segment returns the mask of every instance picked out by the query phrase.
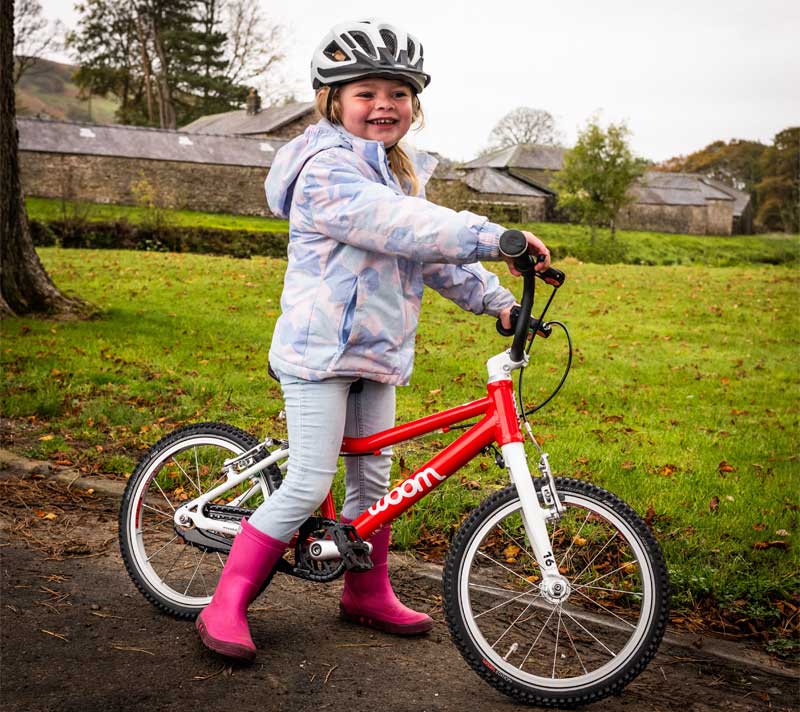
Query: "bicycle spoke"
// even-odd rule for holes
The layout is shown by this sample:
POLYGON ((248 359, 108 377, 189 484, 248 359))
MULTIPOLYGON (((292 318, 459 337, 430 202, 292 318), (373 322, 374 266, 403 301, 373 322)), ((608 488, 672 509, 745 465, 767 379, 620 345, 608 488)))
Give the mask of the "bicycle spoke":
POLYGON ((596 642, 608 652, 611 657, 616 657, 616 653, 609 648, 593 634, 575 618, 565 609, 563 609, 563 613, 596 642))
POLYGON ((576 587, 590 587, 590 585, 595 583, 617 572, 627 568, 629 566, 629 562, 609 572, 604 574, 593 579, 585 584, 581 584, 576 587))
POLYGON ((180 536, 175 535, 172 539, 161 547, 155 552, 146 558, 146 561, 149 562, 162 551, 166 548, 180 536))
POLYGON ((476 619, 498 609, 507 605, 525 596, 530 595, 528 592, 522 592, 516 596, 512 597, 493 607, 479 614, 475 615, 476 619))
MULTIPOLYGON (((183 595, 187 595, 190 587, 195 578, 205 556, 206 552, 204 551, 201 555, 199 560, 190 578, 183 595)), ((195 549, 195 558, 197 561, 197 553, 195 549)))
POLYGON ((560 605, 557 606, 558 612, 558 618, 556 626, 556 638, 554 647, 553 662, 551 676, 552 679, 555 679, 555 671, 557 658, 559 637, 560 632, 561 620, 561 616, 562 610, 560 605))
POLYGON ((578 579, 594 562, 600 555, 611 543, 617 536, 618 532, 616 530, 611 537, 578 574, 574 576, 574 579, 578 579))
POLYGON ((155 478, 152 479, 154 483, 173 512, 175 512, 175 508, 170 501, 159 484, 155 478))
POLYGON ((502 638, 516 625, 519 620, 528 610, 531 607, 532 603, 529 603, 517 617, 505 630, 495 642, 490 647, 495 648, 502 638))
POLYGON ((614 593, 618 593, 631 596, 642 598, 644 594, 631 591, 627 591, 620 589, 593 586, 583 585, 578 586, 574 586, 572 587, 575 592, 579 592, 578 589, 589 589, 608 592, 614 593))
POLYGON ((142 504, 143 508, 148 509, 158 514, 171 522, 175 519, 172 516, 154 507, 146 504, 142 504))
MULTIPOLYGON (((202 494, 199 485, 195 485, 195 483, 192 479, 190 475, 187 473, 174 456, 173 455, 172 461, 180 470, 186 479, 188 479, 191 485, 195 488, 198 493, 198 495, 202 494)), ((198 476, 199 474, 199 464, 198 466, 198 476)), ((194 449, 196 454, 196 446, 194 449)))
POLYGON ((573 650, 583 670, 584 674, 587 674, 588 672, 585 666, 575 643, 569 631, 565 621, 563 621, 564 631, 569 639, 573 650))
POLYGON ((587 511, 586 517, 584 519, 577 533, 573 536, 571 540, 570 545, 567 550, 564 554, 560 563, 559 564, 559 568, 568 564, 567 558, 573 547, 577 538, 579 537, 581 532, 582 532, 592 513, 587 511))
POLYGON ((579 591, 576 591, 576 593, 611 615, 627 625, 634 630, 636 626, 618 615, 609 609, 598 602, 579 591))
POLYGON ((527 585, 532 586, 531 582, 526 578, 522 576, 484 552, 478 551, 477 553, 485 558, 489 560, 499 567, 507 571, 518 578, 526 583, 527 585))
POLYGON ((542 627, 538 634, 529 648, 521 663, 520 664, 519 668, 521 671, 523 667, 533 649, 538 642, 545 630, 546 630, 547 626, 555 613, 555 606, 551 611, 549 616, 542 626, 542 627))

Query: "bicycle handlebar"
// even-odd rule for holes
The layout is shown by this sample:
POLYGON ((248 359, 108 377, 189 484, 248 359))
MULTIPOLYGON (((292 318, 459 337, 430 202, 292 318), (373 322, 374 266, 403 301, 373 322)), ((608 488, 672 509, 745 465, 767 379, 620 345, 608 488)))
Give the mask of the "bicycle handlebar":
MULTIPOLYGON (((523 295, 516 324, 510 354, 513 361, 522 361, 531 321, 531 312, 533 305, 534 277, 538 277, 556 289, 562 285, 565 279, 564 273, 552 267, 540 272, 535 270, 537 262, 533 260, 528 250, 528 243, 524 234, 518 230, 507 230, 500 238, 500 251, 503 256, 512 260, 515 267, 523 276, 523 295)), ((537 260, 543 260, 545 256, 539 256, 537 260)))

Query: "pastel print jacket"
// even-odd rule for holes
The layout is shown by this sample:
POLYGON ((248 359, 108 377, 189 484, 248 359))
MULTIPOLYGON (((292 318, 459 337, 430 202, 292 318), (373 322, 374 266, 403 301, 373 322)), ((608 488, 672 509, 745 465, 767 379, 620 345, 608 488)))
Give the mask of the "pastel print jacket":
MULTIPOLYGON (((419 196, 406 196, 391 172, 382 142, 360 139, 323 119, 278 151, 265 184, 270 211, 290 221, 288 261, 281 301, 282 312, 275 327, 268 359, 275 369, 310 381, 351 375, 397 385, 407 384, 412 372, 415 336, 424 284, 428 285, 466 310, 494 315, 515 302, 510 292, 500 286, 498 278, 478 264, 479 259, 499 259, 498 242, 503 228, 469 212, 458 212, 427 202, 421 189, 419 196)), ((431 176, 437 160, 417 152, 412 157, 422 187, 431 176)))

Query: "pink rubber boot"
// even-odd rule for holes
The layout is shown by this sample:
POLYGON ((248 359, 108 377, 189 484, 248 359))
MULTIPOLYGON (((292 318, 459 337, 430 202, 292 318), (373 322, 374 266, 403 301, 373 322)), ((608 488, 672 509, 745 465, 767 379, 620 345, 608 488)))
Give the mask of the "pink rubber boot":
MULTIPOLYGON (((341 617, 345 620, 375 628, 390 633, 401 635, 411 635, 423 633, 432 629, 433 621, 428 615, 411 610, 400 602, 393 591, 388 576, 387 558, 391 530, 390 526, 385 526, 369 539, 372 544, 371 558, 374 564, 373 570, 358 573, 349 571, 345 572, 345 584, 340 605, 341 617)), ((350 523, 343 518, 343 523, 350 523)))
POLYGON ((244 661, 253 661, 257 652, 251 637, 245 611, 284 552, 287 545, 256 529, 243 519, 241 531, 235 538, 211 602, 201 613, 196 622, 196 627, 205 646, 214 651, 228 657, 244 661))

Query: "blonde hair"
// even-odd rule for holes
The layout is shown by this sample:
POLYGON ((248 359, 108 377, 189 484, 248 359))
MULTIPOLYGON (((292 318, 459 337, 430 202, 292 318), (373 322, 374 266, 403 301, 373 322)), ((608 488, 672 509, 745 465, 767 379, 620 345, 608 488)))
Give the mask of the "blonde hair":
MULTIPOLYGON (((419 192, 420 186, 413 164, 405 150, 398 143, 386 149, 390 168, 406 193, 410 195, 415 195, 419 192)), ((341 104, 339 94, 339 87, 322 86, 317 92, 315 99, 316 108, 319 115, 334 124, 341 125, 341 104)), ((415 128, 420 129, 424 124, 424 117, 420 101, 417 95, 413 93, 412 102, 412 122, 417 124, 415 128)))

